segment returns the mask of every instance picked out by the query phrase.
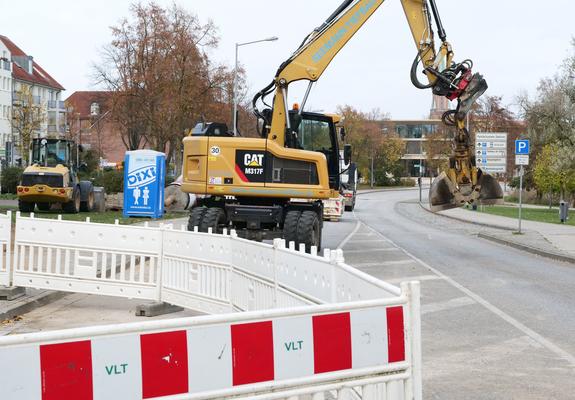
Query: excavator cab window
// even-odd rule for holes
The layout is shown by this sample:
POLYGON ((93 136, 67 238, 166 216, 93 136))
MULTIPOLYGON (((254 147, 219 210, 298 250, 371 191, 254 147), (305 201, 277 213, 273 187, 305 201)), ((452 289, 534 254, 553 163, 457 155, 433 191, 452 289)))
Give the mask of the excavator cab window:
POLYGON ((339 153, 335 127, 333 121, 329 117, 319 114, 304 113, 298 128, 298 140, 299 148, 305 150, 324 153, 328 164, 328 171, 330 182, 330 187, 336 189, 339 185, 339 153))

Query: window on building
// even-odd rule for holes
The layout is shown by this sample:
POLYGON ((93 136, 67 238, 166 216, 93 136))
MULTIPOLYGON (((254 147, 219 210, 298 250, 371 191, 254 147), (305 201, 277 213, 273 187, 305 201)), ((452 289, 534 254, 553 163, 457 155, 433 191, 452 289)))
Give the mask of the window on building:
POLYGON ((100 105, 96 102, 92 102, 90 108, 90 112, 91 116, 96 116, 100 114, 100 105))
POLYGON ((419 139, 424 138, 435 131, 435 125, 429 124, 397 124, 396 127, 396 131, 398 135, 402 138, 409 139, 419 139))
POLYGON ((406 154, 422 154, 422 150, 421 141, 408 141, 406 144, 406 154))

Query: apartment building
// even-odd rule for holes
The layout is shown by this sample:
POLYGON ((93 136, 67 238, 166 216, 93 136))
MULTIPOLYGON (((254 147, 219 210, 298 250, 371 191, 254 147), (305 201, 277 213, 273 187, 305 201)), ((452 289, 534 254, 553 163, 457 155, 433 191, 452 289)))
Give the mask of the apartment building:
POLYGON ((22 153, 26 151, 22 142, 22 130, 26 129, 22 121, 29 116, 23 117, 21 111, 30 108, 34 109, 34 123, 28 125, 34 126, 30 133, 32 137, 57 137, 66 135, 66 111, 64 103, 61 99, 61 93, 65 88, 59 83, 38 64, 31 55, 27 54, 11 40, 7 37, 0 35, 0 43, 10 56, 9 60, 11 64, 11 87, 10 91, 12 107, 9 111, 12 118, 9 118, 12 128, 8 138, 1 138, 0 146, 6 147, 6 143, 15 144, 7 146, 12 150, 8 156, 12 159, 6 160, 11 164, 22 164, 22 153))
POLYGON ((6 153, 5 143, 10 140, 12 128, 11 121, 12 93, 12 74, 11 53, 7 46, 0 40, 0 158, 4 158, 6 153))

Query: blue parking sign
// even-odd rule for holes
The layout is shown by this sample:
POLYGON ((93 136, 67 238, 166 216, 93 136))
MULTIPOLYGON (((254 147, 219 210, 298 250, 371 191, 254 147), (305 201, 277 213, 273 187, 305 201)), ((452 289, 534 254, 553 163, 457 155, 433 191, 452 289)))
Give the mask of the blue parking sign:
POLYGON ((133 216, 157 218, 162 218, 164 211, 164 194, 165 172, 165 154, 150 150, 127 151, 125 156, 124 171, 124 202, 123 217, 133 216))
POLYGON ((530 151, 530 145, 529 140, 516 140, 515 143, 515 154, 518 155, 529 155, 530 151))

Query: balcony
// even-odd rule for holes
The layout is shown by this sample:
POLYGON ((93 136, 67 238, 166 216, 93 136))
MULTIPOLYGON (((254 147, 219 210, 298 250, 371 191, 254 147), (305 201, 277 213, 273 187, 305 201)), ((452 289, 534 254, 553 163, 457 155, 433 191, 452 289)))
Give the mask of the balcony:
POLYGON ((42 103, 40 96, 31 96, 18 91, 14 91, 13 94, 13 102, 16 103, 22 103, 27 104, 31 100, 33 105, 41 105, 42 103))
POLYGON ((51 109, 61 110, 66 111, 64 101, 53 100, 49 100, 48 103, 48 108, 51 109))

